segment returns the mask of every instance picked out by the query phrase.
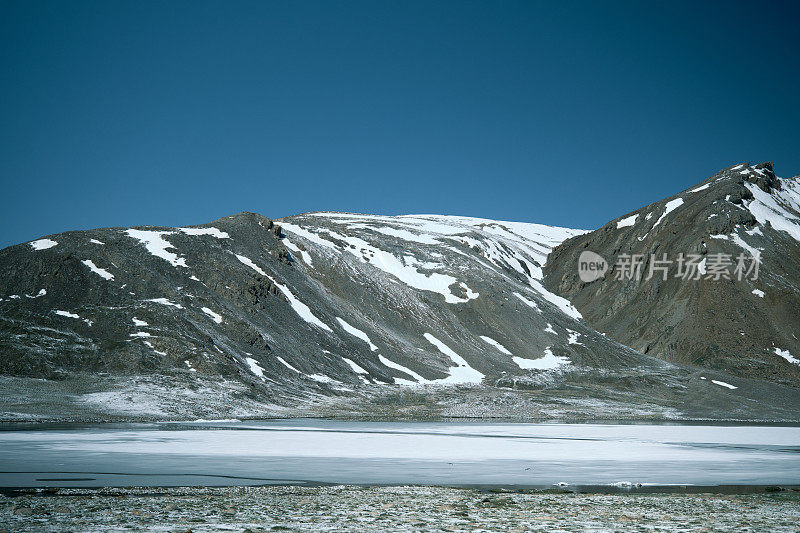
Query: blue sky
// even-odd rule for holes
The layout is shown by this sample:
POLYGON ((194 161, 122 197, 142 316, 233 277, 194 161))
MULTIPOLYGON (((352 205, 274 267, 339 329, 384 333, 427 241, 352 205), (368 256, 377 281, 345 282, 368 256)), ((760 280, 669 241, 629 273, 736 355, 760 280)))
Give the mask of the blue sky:
POLYGON ((800 40, 797 36, 798 4, 791 2, 444 2, 430 1, 84 2, 0 2, 0 176, 3 195, 0 247, 63 231, 107 226, 199 224, 247 209, 275 218, 306 211, 333 210, 384 214, 441 213, 594 228, 619 215, 682 190, 734 162, 775 160, 778 176, 800 175, 800 40))

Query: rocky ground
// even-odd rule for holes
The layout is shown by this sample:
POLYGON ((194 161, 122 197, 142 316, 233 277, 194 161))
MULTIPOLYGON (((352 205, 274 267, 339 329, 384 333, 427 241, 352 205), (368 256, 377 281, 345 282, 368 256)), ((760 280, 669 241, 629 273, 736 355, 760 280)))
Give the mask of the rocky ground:
POLYGON ((800 522, 800 492, 787 490, 752 494, 664 494, 579 494, 557 491, 482 490, 435 487, 274 486, 270 487, 189 488, 71 489, 19 493, 9 492, 0 497, 0 531, 233 531, 309 530, 320 531, 604 531, 798 531, 800 522))

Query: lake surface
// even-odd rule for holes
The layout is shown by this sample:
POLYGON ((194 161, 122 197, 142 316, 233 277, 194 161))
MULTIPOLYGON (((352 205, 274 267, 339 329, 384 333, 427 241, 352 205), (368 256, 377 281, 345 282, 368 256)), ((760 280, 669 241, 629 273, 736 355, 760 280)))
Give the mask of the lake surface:
POLYGON ((254 485, 277 483, 430 484, 444 485, 549 487, 560 483, 570 487, 648 485, 753 485, 800 484, 800 427, 769 426, 475 423, 465 422, 357 422, 301 419, 297 420, 233 421, 69 427, 0 431, 0 487, 66 486, 71 487, 117 486, 254 485))

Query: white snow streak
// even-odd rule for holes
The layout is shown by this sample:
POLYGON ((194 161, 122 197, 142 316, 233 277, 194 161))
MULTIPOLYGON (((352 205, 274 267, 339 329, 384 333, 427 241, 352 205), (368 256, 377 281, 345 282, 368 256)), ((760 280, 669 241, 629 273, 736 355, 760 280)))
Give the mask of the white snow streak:
POLYGON ((355 373, 360 374, 368 375, 370 373, 369 372, 350 359, 343 357, 342 358, 355 373))
POLYGON ((295 371, 294 372, 302 374, 302 372, 301 372, 279 356, 276 356, 276 359, 285 366, 291 370, 295 371))
POLYGON ((207 307, 202 307, 202 312, 211 317, 217 324, 221 324, 223 320, 223 317, 219 314, 207 307))
POLYGON ((242 255, 236 254, 237 259, 244 264, 252 269, 258 273, 262 275, 267 276, 266 272, 264 271, 258 266, 250 259, 242 255))
POLYGON ((252 373, 262 378, 264 377, 264 368, 259 365, 257 360, 247 357, 245 359, 252 373))
POLYGON ((428 383, 430 382, 410 369, 392 361, 385 357, 379 354, 378 357, 380 362, 387 367, 400 371, 412 377, 417 383, 399 378, 393 378, 396 384, 409 384, 414 385, 418 383, 428 383))
POLYGON ((497 341, 487 336, 480 336, 480 338, 489 344, 493 346, 498 350, 503 353, 507 355, 512 355, 512 353, 501 344, 497 341))
POLYGON ((83 264, 90 268, 90 270, 98 275, 104 279, 109 280, 114 280, 114 275, 102 268, 98 267, 94 264, 92 260, 86 260, 82 261, 83 264))
POLYGON ((440 351, 445 355, 449 357, 456 366, 449 368, 450 376, 439 380, 435 380, 436 383, 449 384, 458 384, 481 383, 485 375, 470 367, 466 360, 457 354, 444 343, 429 333, 425 333, 424 337, 440 351))
POLYGON ((651 229, 651 230, 658 226, 661 221, 671 212, 675 209, 682 205, 685 201, 681 198, 677 198, 666 203, 664 212, 658 220, 654 224, 651 229))
POLYGON ((714 384, 733 390, 737 389, 739 387, 721 381, 715 380, 711 380, 714 384))
POLYGON ((145 300, 150 302, 157 303, 161 305, 169 306, 174 307, 178 309, 183 309, 183 306, 172 302, 166 298, 157 298, 153 299, 145 300))
POLYGON ((537 304, 533 301, 527 298, 521 294, 517 292, 513 292, 515 296, 522 301, 527 305, 536 310, 541 312, 541 311, 537 304))
POLYGON ((346 322, 345 320, 337 316, 336 319, 340 324, 345 331, 350 334, 362 340, 367 343, 372 351, 377 351, 378 347, 372 343, 368 335, 364 332, 346 322))

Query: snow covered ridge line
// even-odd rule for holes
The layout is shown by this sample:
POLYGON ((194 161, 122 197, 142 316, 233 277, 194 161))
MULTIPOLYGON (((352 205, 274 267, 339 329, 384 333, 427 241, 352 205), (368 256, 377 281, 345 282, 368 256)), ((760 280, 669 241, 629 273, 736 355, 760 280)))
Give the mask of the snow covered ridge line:
POLYGON ((479 296, 479 293, 473 291, 464 283, 453 276, 436 272, 426 274, 423 270, 437 265, 420 264, 413 256, 405 256, 401 258, 393 254, 375 246, 360 238, 339 233, 326 228, 317 228, 316 232, 310 231, 294 224, 284 222, 281 226, 284 230, 306 239, 313 243, 339 250, 334 241, 323 238, 327 236, 347 244, 341 251, 350 253, 361 261, 368 263, 399 280, 412 288, 438 293, 443 295, 447 303, 464 303, 479 296), (464 296, 459 296, 451 290, 452 285, 462 289, 464 296))
MULTIPOLYGON (((281 222, 282 229, 293 236, 307 241, 309 248, 317 247, 320 253, 348 253, 382 271, 412 288, 442 294, 446 303, 459 304, 480 297, 480 292, 456 277, 448 256, 461 255, 485 268, 513 269, 530 282, 531 288, 574 319, 581 319, 580 315, 570 303, 545 289, 538 281, 542 278, 541 268, 551 250, 565 239, 588 232, 529 223, 507 222, 467 217, 427 215, 382 216, 359 214, 319 212, 301 215, 281 222), (401 241, 411 253, 388 252, 386 248, 387 236, 401 241), (455 243, 470 247, 471 253, 455 248, 455 243), (294 223, 299 218, 303 224, 294 223)), ((287 247, 296 248, 296 244, 290 241, 287 247)))
POLYGON ((163 238, 164 235, 170 235, 174 233, 170 231, 156 231, 128 229, 124 232, 129 236, 141 242, 149 253, 157 257, 159 257, 167 261, 173 266, 187 267, 185 258, 180 257, 175 253, 168 251, 170 249, 174 249, 173 245, 163 238))
MULTIPOLYGON (((148 252, 167 261, 174 266, 187 267, 185 258, 181 257, 177 254, 168 250, 176 248, 163 237, 169 235, 173 235, 177 232, 168 230, 142 230, 130 228, 124 231, 128 236, 138 240, 144 245, 148 252)), ((183 227, 176 230, 188 235, 198 236, 209 235, 219 239, 225 239, 229 238, 229 234, 213 227, 203 228, 197 228, 183 227)))

